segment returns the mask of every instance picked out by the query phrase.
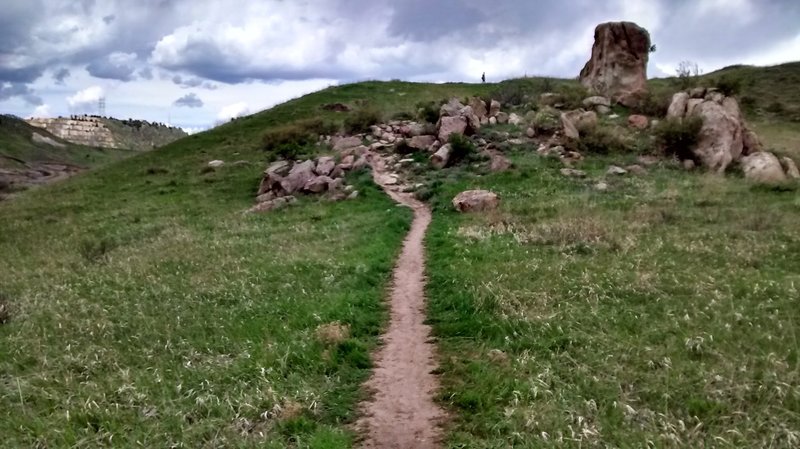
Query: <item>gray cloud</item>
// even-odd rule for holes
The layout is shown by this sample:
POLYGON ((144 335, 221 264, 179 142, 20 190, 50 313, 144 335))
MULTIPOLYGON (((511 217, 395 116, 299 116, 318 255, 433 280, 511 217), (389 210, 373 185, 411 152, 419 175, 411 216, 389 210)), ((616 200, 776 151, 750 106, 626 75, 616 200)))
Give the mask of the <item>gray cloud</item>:
POLYGON ((4 101, 13 97, 20 97, 29 105, 38 106, 43 104, 43 100, 32 91, 29 87, 24 84, 18 83, 0 83, 0 101, 4 101))
POLYGON ((199 108, 204 105, 203 101, 194 93, 190 93, 176 100, 173 104, 178 107, 199 108))
POLYGON ((56 84, 63 85, 66 78, 70 77, 71 73, 69 69, 65 68, 62 68, 58 70, 53 74, 53 78, 56 82, 56 84))
POLYGON ((174 75, 171 79, 173 83, 183 88, 194 88, 199 87, 210 90, 216 90, 217 86, 214 84, 197 77, 184 78, 179 75, 174 75))

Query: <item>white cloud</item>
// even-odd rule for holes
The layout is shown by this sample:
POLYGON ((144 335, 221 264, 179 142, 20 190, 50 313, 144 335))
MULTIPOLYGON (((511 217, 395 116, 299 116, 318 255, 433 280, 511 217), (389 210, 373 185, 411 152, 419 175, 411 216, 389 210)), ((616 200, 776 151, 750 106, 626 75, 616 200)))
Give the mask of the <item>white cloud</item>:
POLYGON ((233 118, 244 116, 250 114, 250 109, 249 105, 245 102, 239 102, 225 106, 221 109, 216 118, 220 121, 227 121, 233 118))
POLYGON ((92 86, 77 92, 73 95, 67 98, 67 102, 70 108, 84 108, 97 103, 99 99, 105 97, 105 92, 103 88, 99 86, 92 86))
POLYGON ((44 105, 37 106, 34 110, 30 116, 30 118, 47 118, 52 116, 51 110, 49 105, 43 104, 44 105))

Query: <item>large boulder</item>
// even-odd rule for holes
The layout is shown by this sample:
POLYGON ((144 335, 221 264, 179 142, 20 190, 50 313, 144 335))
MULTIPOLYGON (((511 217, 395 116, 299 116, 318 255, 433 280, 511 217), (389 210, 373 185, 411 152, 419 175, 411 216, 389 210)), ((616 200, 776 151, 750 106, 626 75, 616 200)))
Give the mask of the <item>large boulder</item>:
POLYGON ((307 181, 303 187, 303 191, 310 193, 321 193, 326 192, 334 180, 327 176, 318 176, 307 181))
POLYGON ((446 167, 449 161, 452 151, 452 147, 449 143, 444 145, 440 148, 432 155, 430 159, 433 166, 438 169, 442 169, 446 167))
POLYGON ((780 160, 784 170, 789 178, 797 180, 800 179, 800 171, 797 166, 793 159, 786 157, 782 157, 780 160))
POLYGON ((647 30, 631 22, 610 22, 596 26, 591 58, 580 73, 580 82, 592 92, 609 98, 613 101, 630 107, 635 106, 647 91, 647 67, 651 45, 650 36, 647 30))
POLYGON ((451 134, 464 134, 468 126, 468 122, 466 118, 459 116, 442 116, 440 121, 438 137, 441 142, 447 142, 451 134))
POLYGON ((436 136, 426 135, 412 137, 408 142, 408 146, 415 149, 420 150, 427 150, 436 140, 436 136))
POLYGON ((493 210, 497 208, 499 204, 499 198, 495 193, 484 190, 470 190, 459 193, 453 200, 452 203, 456 210, 460 212, 476 212, 493 210))
POLYGON ((499 114, 501 109, 501 105, 499 101, 495 100, 491 100, 490 102, 489 113, 489 117, 495 117, 499 114))
POLYGON ((341 151, 356 147, 362 145, 362 140, 360 137, 352 136, 350 137, 344 137, 335 139, 333 143, 333 151, 341 151))
POLYGON ((477 97, 474 97, 470 100, 469 105, 476 116, 481 120, 488 117, 488 112, 486 104, 483 100, 477 97))
POLYGON ((307 182, 316 177, 314 172, 315 164, 313 160, 308 160, 294 165, 288 175, 279 182, 282 188, 286 193, 291 194, 296 192, 303 188, 307 182))
POLYGON ((457 98, 451 98, 449 101, 441 106, 439 115, 442 117, 450 117, 459 116, 461 111, 465 107, 457 98))
POLYGON ((667 119, 672 119, 681 118, 685 116, 687 111, 688 104, 690 97, 688 93, 684 92, 679 92, 673 95, 672 100, 667 113, 667 119))
POLYGON ((596 128, 598 121, 598 115, 593 111, 585 111, 581 109, 567 112, 561 114, 561 123, 564 131, 564 135, 569 138, 576 139, 580 139, 580 132, 586 131, 596 128))
POLYGON ((315 170, 316 174, 322 176, 327 176, 331 174, 336 165, 336 163, 333 157, 325 156, 318 158, 315 170))
POLYGON ((742 169, 746 179, 760 183, 772 184, 786 181, 786 175, 780 162, 776 156, 768 152, 758 152, 745 157, 741 159, 742 169))
POLYGON ((722 174, 732 162, 739 159, 743 151, 743 141, 741 115, 736 111, 732 110, 731 105, 727 108, 714 100, 700 102, 693 110, 691 115, 702 118, 703 122, 699 137, 698 143, 693 152, 706 168, 722 174))

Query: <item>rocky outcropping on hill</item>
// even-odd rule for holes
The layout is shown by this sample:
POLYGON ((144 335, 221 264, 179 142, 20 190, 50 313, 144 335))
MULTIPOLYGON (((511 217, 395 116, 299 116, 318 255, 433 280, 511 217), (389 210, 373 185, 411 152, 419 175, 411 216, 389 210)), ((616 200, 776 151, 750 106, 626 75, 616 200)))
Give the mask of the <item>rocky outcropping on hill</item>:
POLYGON ((609 98, 614 102, 630 107, 635 106, 647 89, 647 67, 651 45, 650 36, 647 30, 631 22, 610 22, 596 26, 591 58, 580 73, 580 81, 590 91, 609 98))
POLYGON ((44 129, 56 136, 69 142, 81 145, 104 148, 119 148, 111 132, 99 118, 82 116, 74 118, 34 118, 27 121, 30 125, 44 129))

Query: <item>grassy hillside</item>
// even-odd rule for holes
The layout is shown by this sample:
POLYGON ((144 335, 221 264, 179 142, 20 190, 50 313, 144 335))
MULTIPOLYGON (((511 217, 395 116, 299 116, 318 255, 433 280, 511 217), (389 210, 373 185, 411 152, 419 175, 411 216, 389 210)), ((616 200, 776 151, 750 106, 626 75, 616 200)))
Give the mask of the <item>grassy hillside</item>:
POLYGON ((419 98, 469 95, 483 87, 418 85, 403 83, 366 83, 329 89, 117 163, 58 184, 20 194, 15 200, 0 204, 0 295, 11 316, 0 328, 0 432, 5 447, 64 446, 167 447, 349 447, 353 436, 345 429, 369 366, 368 354, 384 321, 383 290, 411 216, 410 211, 397 207, 362 176, 354 180, 362 194, 358 200, 335 204, 309 198, 284 212, 246 217, 240 213, 251 206, 266 157, 260 148, 261 135, 270 126, 320 114, 321 103, 370 99, 388 112, 411 109, 419 98), (330 346, 315 337, 316 327, 337 321, 350 327, 350 338, 330 346), (205 174, 206 163, 215 158, 231 162, 223 169, 205 174))
POLYGON ((19 160, 31 163, 60 163, 85 167, 93 166, 120 159, 129 155, 130 151, 100 149, 81 146, 68 143, 52 135, 45 130, 28 125, 25 121, 12 116, 0 115, 0 168, 18 168, 24 165, 19 160), (33 132, 49 138, 65 146, 64 149, 43 143, 37 143, 32 140, 33 132))
MULTIPOLYGON (((329 88, 56 185, 24 193, 0 206, 0 301, 11 312, 0 328, 0 434, 8 447, 350 447, 355 439, 348 427, 370 364, 368 355, 386 318, 382 301, 390 270, 410 220, 410 212, 393 204, 360 172, 351 179, 362 193, 359 200, 337 203, 305 197, 290 209, 255 217, 240 214, 251 205, 263 167, 262 134, 276 126, 314 117, 340 123, 348 114, 323 110, 325 103, 372 104, 388 118, 412 115, 420 102, 488 94, 522 104, 551 89, 579 99, 576 82, 530 78, 493 85, 437 85, 371 82, 329 88), (334 343, 319 340, 317 327, 337 322, 350 328, 350 335, 334 343), (224 168, 208 172, 205 164, 214 158, 228 161, 224 168)), ((800 203, 796 186, 754 187, 735 175, 720 177, 685 172, 665 162, 643 177, 607 178, 608 192, 593 189, 608 165, 634 161, 636 151, 586 156, 587 181, 561 178, 559 162, 538 157, 530 144, 508 151, 517 167, 508 173, 491 174, 469 165, 427 175, 425 191, 434 209, 428 252, 430 316, 441 348, 443 391, 438 399, 453 412, 447 447, 795 447, 800 437, 800 364, 797 353, 800 270, 800 203), (460 189, 491 188, 503 198, 500 211, 467 217, 450 211, 449 201, 460 189)), ((792 142, 800 133, 788 117, 753 115, 768 142, 792 142)), ((525 130, 503 125, 494 130, 519 134, 525 130)))

